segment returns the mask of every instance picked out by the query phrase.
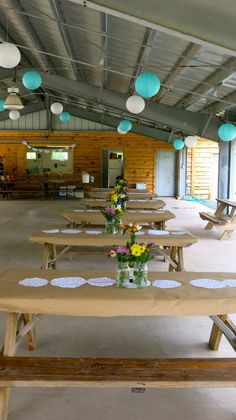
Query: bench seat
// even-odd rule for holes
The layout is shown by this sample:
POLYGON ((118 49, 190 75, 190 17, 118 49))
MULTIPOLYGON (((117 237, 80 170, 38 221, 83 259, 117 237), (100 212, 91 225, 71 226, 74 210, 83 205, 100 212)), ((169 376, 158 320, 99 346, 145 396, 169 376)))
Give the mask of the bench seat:
POLYGON ((187 359, 183 358, 163 359, 131 359, 67 358, 17 357, 8 357, 4 356, 0 358, 0 387, 6 387, 10 386, 23 387, 27 386, 34 387, 63 387, 67 386, 74 387, 131 387, 135 388, 156 387, 204 387, 208 386, 213 387, 236 386, 236 358, 230 358, 187 359))
POLYGON ((201 218, 201 219, 210 221, 214 223, 215 224, 222 225, 226 225, 224 224, 230 223, 230 219, 229 221, 228 218, 224 217, 218 217, 213 214, 214 213, 206 212, 200 212, 199 214, 201 218))

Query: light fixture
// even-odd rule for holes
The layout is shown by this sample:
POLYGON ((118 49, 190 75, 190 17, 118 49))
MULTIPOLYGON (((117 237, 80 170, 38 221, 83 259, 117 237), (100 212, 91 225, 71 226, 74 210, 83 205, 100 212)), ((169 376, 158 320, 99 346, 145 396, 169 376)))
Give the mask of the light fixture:
POLYGON ((22 110, 24 107, 19 96, 18 97, 19 89, 15 87, 8 88, 8 90, 9 94, 5 101, 4 108, 8 110, 22 110))
POLYGON ((19 63, 21 59, 21 55, 20 51, 17 47, 17 46, 11 43, 7 42, 4 42, 0 44, 0 66, 4 68, 8 68, 8 69, 16 67, 19 63))

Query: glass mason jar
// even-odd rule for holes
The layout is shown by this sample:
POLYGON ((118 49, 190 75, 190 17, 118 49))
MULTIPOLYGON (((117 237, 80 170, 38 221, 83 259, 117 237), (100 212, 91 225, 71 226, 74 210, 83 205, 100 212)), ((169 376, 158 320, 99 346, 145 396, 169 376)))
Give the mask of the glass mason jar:
POLYGON ((116 286, 119 287, 126 287, 129 282, 130 273, 129 275, 130 270, 129 267, 128 262, 119 262, 118 260, 116 270, 116 286))
POLYGON ((120 223, 116 221, 117 222, 107 221, 105 225, 105 233, 109 234, 113 234, 115 235, 119 233, 120 233, 120 223))
POLYGON ((147 286, 148 277, 147 268, 147 263, 134 262, 133 273, 133 284, 138 288, 142 288, 147 286))

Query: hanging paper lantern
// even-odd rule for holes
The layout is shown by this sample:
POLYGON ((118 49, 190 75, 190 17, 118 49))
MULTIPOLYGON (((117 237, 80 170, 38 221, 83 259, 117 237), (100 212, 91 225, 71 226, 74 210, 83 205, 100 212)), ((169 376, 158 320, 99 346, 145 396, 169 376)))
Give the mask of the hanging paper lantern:
POLYGON ((176 150, 180 150, 184 148, 184 142, 183 140, 179 138, 180 139, 175 139, 173 143, 173 145, 176 150))
POLYGON ((3 42, 0 46, 0 66, 6 68, 12 68, 16 67, 19 63, 21 58, 21 54, 20 51, 14 44, 6 42, 3 42))
POLYGON ((28 89, 33 90, 37 89, 40 87, 42 83, 42 79, 41 75, 37 72, 32 70, 33 71, 28 71, 23 74, 22 81, 23 85, 28 89))
POLYGON ((118 133, 122 134, 126 134, 128 132, 126 131, 121 130, 119 126, 117 128, 118 133))
POLYGON ((62 113, 63 111, 63 106, 62 104, 58 102, 53 102, 55 103, 52 103, 50 108, 52 113, 56 115, 58 115, 62 113))
POLYGON ((63 122, 69 122, 71 118, 71 115, 67 112, 62 112, 59 116, 60 121, 63 122))
POLYGON ((17 110, 11 110, 9 113, 9 118, 12 120, 18 120, 20 117, 20 112, 17 110))
POLYGON ((132 125, 131 121, 130 121, 126 119, 122 120, 121 120, 119 124, 119 127, 121 131, 127 132, 131 130, 132 126, 132 125))
POLYGON ((148 73, 143 73, 138 76, 135 82, 135 89, 138 94, 143 97, 148 98, 149 98, 157 94, 160 88, 160 80, 158 76, 154 73, 150 73, 146 72, 148 73))
POLYGON ((236 126, 230 123, 225 123, 227 124, 223 124, 219 127, 218 132, 219 138, 223 141, 231 141, 236 138, 236 126))
POLYGON ((4 103, 5 105, 5 101, 2 99, 0 99, 0 112, 1 112, 5 110, 4 103))
POLYGON ((186 146, 190 148, 192 148, 196 145, 198 138, 197 136, 187 136, 184 141, 186 146))
POLYGON ((129 97, 126 102, 126 106, 128 111, 135 114, 141 113, 144 109, 145 107, 145 103, 144 99, 140 96, 136 95, 132 95, 134 96, 129 97))

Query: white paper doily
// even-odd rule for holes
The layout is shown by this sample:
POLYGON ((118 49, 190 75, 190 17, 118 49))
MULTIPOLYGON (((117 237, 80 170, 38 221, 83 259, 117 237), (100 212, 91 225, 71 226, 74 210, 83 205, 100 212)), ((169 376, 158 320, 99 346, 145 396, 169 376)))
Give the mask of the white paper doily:
POLYGON ((152 211, 150 210, 140 210, 140 213, 152 213, 152 211))
POLYGON ((163 213, 167 210, 161 209, 157 210, 155 210, 155 213, 163 213))
POLYGON ((226 286, 231 287, 236 287, 236 279, 225 279, 223 282, 226 286))
POLYGON ((105 277, 100 277, 102 278, 91 278, 87 280, 87 283, 92 286, 96 286, 101 287, 111 286, 115 284, 117 280, 105 277))
POLYGON ((140 289, 145 289, 143 288, 148 287, 152 284, 151 283, 148 279, 146 286, 141 288, 142 287, 138 287, 133 283, 128 283, 124 286, 127 288, 140 289))
POLYGON ((97 213, 95 212, 100 212, 100 210, 91 209, 87 209, 86 212, 97 213))
POLYGON ((171 236, 172 235, 176 235, 176 236, 180 235, 180 236, 185 234, 188 232, 184 231, 170 231, 171 236))
POLYGON ((73 212, 78 212, 82 213, 86 211, 83 209, 74 209, 73 212))
POLYGON ((81 233, 81 230, 73 229, 65 229, 60 231, 62 232, 60 233, 69 234, 76 234, 81 233))
POLYGON ((99 230, 86 230, 85 233, 90 234, 100 234, 103 232, 99 230))
POLYGON ((50 284, 53 286, 64 288, 76 288, 81 286, 85 284, 86 282, 87 281, 83 278, 79 277, 63 277, 61 278, 55 278, 50 281, 50 284))
POLYGON ((59 229, 52 229, 50 230, 44 230, 41 232, 49 234, 59 233, 59 229))
POLYGON ((19 284, 23 286, 34 287, 41 287, 46 285, 50 282, 47 280, 42 278, 38 278, 36 277, 34 278, 26 278, 22 280, 19 281, 19 284))
POLYGON ((135 234, 135 235, 140 236, 144 235, 146 233, 142 231, 137 231, 135 234))
POLYGON ((149 230, 148 229, 147 234, 151 235, 155 235, 159 236, 157 235, 161 236, 164 235, 164 236, 169 235, 169 231, 161 230, 149 230))
POLYGON ((159 288, 166 288, 168 289, 173 288, 177 288, 181 286, 182 284, 177 281, 171 280, 156 280, 152 282, 152 286, 159 288))
POLYGON ((136 213, 138 211, 136 210, 128 210, 127 213, 136 213))
POLYGON ((195 279, 190 281, 190 284, 196 287, 206 288, 211 289, 218 289, 223 288, 225 287, 225 283, 222 281, 217 280, 213 279, 195 279))

